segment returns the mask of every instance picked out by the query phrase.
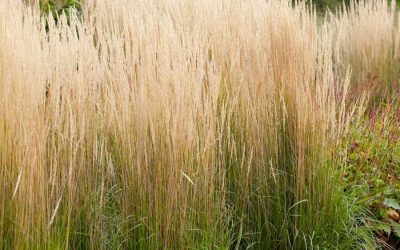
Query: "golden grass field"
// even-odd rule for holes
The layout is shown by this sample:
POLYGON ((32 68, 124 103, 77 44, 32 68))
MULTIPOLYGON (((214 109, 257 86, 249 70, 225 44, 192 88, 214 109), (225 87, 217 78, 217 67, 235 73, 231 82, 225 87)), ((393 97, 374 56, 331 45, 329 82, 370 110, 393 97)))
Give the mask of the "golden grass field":
POLYGON ((322 24, 317 13, 301 2, 292 6, 291 1, 233 0, 113 0, 87 0, 82 3, 82 15, 44 17, 35 4, 27 5, 15 0, 1 0, 0 5, 0 249, 374 249, 379 244, 363 218, 368 216, 344 194, 338 175, 344 160, 335 152, 354 121, 358 121, 377 94, 363 82, 372 74, 379 75, 385 84, 397 76, 400 44, 397 9, 383 1, 368 1, 352 4, 347 10, 327 13, 322 24))

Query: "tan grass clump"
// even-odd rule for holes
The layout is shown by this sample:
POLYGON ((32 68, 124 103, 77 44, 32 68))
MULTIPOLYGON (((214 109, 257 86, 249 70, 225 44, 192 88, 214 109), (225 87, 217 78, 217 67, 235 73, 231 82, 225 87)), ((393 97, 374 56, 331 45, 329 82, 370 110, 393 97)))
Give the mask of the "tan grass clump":
POLYGON ((349 8, 339 11, 337 16, 332 16, 332 26, 335 30, 335 39, 334 43, 335 51, 335 60, 338 66, 338 74, 345 71, 350 64, 353 72, 352 77, 355 97, 359 96, 361 92, 365 91, 372 96, 373 101, 378 102, 383 99, 399 93, 399 81, 398 77, 399 73, 400 43, 399 16, 396 7, 396 1, 391 1, 390 5, 385 0, 378 0, 374 1, 354 1, 350 4, 349 8))
POLYGON ((38 12, 11 0, 2 0, 0 6, 0 202, 0 246, 19 248, 126 248, 171 249, 257 246, 261 248, 301 248, 312 245, 327 245, 327 236, 336 239, 337 217, 336 191, 331 172, 331 148, 343 127, 343 95, 347 76, 339 80, 333 76, 333 31, 326 25, 319 27, 315 13, 307 10, 304 5, 291 6, 288 1, 183 1, 159 1, 107 0, 87 1, 83 21, 73 15, 69 24, 63 15, 57 25, 52 17, 47 20, 48 28, 38 12))

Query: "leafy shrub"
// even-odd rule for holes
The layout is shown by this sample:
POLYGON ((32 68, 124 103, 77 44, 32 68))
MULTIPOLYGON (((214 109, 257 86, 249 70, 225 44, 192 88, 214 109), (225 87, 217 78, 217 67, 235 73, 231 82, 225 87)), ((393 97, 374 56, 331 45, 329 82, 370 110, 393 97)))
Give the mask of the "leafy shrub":
POLYGON ((374 226, 380 239, 397 248, 400 246, 400 215, 400 167, 400 128, 399 109, 392 105, 389 105, 373 111, 369 116, 365 118, 358 124, 354 124, 350 131, 349 136, 345 139, 344 149, 341 153, 345 156, 345 167, 342 176, 343 181, 347 184, 346 191, 351 192, 354 197, 357 197, 357 203, 369 206, 374 217, 377 221, 374 226))

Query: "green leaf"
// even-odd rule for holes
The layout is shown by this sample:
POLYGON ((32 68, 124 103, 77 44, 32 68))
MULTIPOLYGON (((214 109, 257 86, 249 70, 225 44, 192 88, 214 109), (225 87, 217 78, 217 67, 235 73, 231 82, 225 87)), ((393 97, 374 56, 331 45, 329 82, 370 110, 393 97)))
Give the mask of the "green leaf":
POLYGON ((385 198, 385 199, 383 203, 385 206, 390 207, 394 209, 398 210, 400 209, 400 205, 398 201, 394 199, 385 198))
POLYGON ((352 153, 351 153, 349 157, 350 159, 350 160, 354 161, 358 159, 358 154, 354 152, 352 153))
POLYGON ((398 237, 400 237, 400 224, 396 222, 392 221, 391 223, 392 225, 394 234, 398 237))
POLYGON ((378 187, 381 187, 385 185, 385 183, 382 179, 378 179, 375 181, 375 185, 378 187))
POLYGON ((390 225, 387 224, 382 222, 378 222, 375 227, 377 230, 381 230, 387 233, 388 234, 390 234, 391 230, 391 229, 390 225))
POLYGON ((388 213, 386 209, 385 208, 381 208, 379 212, 382 219, 383 218, 387 218, 388 217, 388 213))

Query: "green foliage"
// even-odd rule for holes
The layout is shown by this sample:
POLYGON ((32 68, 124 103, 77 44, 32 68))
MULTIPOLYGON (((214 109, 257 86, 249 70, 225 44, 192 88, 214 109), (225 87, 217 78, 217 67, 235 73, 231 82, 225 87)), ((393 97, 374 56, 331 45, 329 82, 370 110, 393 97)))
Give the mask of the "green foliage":
MULTIPOLYGON (((350 4, 351 0, 306 0, 305 2, 309 5, 311 5, 316 8, 318 12, 323 12, 329 9, 330 10, 334 10, 339 7, 350 4)), ((293 3, 295 3, 299 0, 292 0, 293 3)))
MULTIPOLYGON (((309 4, 311 4, 319 11, 334 10, 343 6, 347 6, 352 2, 352 0, 307 0, 306 2, 309 4)), ((396 0, 397 4, 399 4, 400 2, 400 0, 396 0)), ((359 0, 353 0, 353 3, 354 2, 359 2, 359 0)), ((391 2, 391 0, 388 0, 388 2, 391 2)))
MULTIPOLYGON (((343 4, 348 5, 350 2, 350 0, 315 0, 311 2, 317 7, 316 8, 320 10, 326 10, 327 8, 332 9, 334 9, 343 5, 343 4)), ((308 1, 310 2, 312 1, 308 1)))
POLYGON ((349 135, 346 139, 343 149, 341 153, 345 158, 345 168, 342 174, 342 178, 346 184, 346 191, 357 197, 357 203, 367 205, 372 213, 375 219, 380 220, 374 225, 378 235, 385 235, 385 241, 390 241, 390 244, 399 244, 400 242, 394 236, 400 237, 399 230, 400 224, 400 167, 400 122, 398 118, 398 109, 389 105, 385 108, 374 112, 367 118, 357 125, 353 125, 349 135))
POLYGON ((79 18, 82 14, 82 6, 81 1, 77 0, 42 0, 44 1, 40 1, 40 9, 47 17, 50 13, 51 14, 57 23, 60 15, 64 14, 67 18, 68 22, 71 15, 73 11, 76 12, 76 13, 79 18))

